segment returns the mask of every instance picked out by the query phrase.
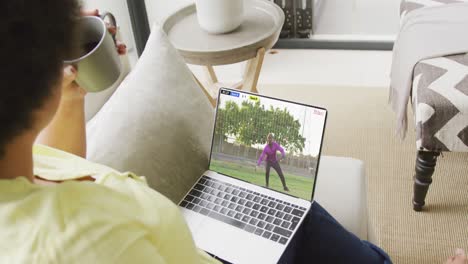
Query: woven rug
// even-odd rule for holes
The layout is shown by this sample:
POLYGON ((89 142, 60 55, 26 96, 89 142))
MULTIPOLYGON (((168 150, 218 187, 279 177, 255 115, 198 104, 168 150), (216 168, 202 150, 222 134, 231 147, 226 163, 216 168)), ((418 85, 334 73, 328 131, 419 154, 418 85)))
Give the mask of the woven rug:
POLYGON ((381 88, 341 87, 320 87, 309 85, 259 85, 259 91, 263 94, 325 107, 329 112, 322 155, 346 156, 360 159, 365 162, 368 185, 368 197, 370 240, 380 246, 389 253, 394 263, 422 264, 433 263, 444 263, 447 258, 454 254, 455 248, 460 247, 468 251, 468 153, 446 153, 439 158, 431 187, 427 196, 425 210, 418 213, 412 210, 413 179, 416 153, 415 143, 414 124, 411 119, 407 138, 402 141, 395 136, 395 118, 387 103, 388 90, 381 88))

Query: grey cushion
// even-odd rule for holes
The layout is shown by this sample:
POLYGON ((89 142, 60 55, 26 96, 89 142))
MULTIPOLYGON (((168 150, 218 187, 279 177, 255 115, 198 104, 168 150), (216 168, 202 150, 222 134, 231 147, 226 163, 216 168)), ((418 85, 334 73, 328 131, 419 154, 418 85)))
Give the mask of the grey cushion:
POLYGON ((159 27, 155 27, 148 41, 144 52, 133 70, 93 119, 89 121, 87 126, 88 144, 88 159, 110 166, 121 171, 131 171, 139 175, 146 176, 150 186, 165 195, 173 201, 177 203, 190 188, 196 179, 207 169, 209 156, 214 115, 214 110, 181 57, 159 27))

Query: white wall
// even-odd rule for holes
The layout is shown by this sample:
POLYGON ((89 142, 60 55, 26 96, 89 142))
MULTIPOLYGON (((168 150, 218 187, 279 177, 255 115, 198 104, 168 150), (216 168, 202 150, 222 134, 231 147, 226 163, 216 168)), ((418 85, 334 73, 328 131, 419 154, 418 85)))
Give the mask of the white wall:
POLYGON ((160 23, 166 17, 177 10, 182 7, 190 4, 194 2, 194 0, 145 0, 146 7, 149 21, 151 27, 155 22, 160 23))
POLYGON ((399 27, 399 7, 401 0, 317 0, 314 12, 314 30, 315 34, 347 34, 370 35, 396 35, 399 27))

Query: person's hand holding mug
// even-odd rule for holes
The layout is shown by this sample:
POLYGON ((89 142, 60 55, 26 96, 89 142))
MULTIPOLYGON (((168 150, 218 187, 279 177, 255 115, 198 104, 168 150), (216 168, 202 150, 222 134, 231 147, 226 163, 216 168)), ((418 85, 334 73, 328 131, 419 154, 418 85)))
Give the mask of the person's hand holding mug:
POLYGON ((123 43, 115 42, 116 26, 114 17, 110 14, 105 12, 101 16, 97 10, 91 11, 82 11, 77 24, 78 28, 76 36, 69 35, 76 38, 76 45, 75 54, 69 54, 74 59, 65 58, 62 77, 58 88, 61 94, 59 105, 54 117, 47 126, 43 129, 38 137, 36 142, 69 152, 82 157, 86 157, 85 96, 88 91, 97 92, 105 89, 111 86, 117 80, 121 72, 121 65, 119 55, 126 54, 126 47, 123 43), (107 25, 103 19, 108 16, 113 25, 107 25), (87 45, 91 41, 95 44, 91 49, 87 49, 87 45))
MULTIPOLYGON (((126 45, 120 41, 116 40, 115 39, 115 37, 117 33, 117 28, 113 25, 106 23, 107 29, 111 35, 112 35, 115 41, 116 47, 117 51, 119 55, 125 55, 127 51, 126 49, 126 45)), ((95 9, 96 10, 89 10, 81 11, 81 15, 84 16, 95 16, 100 17, 99 10, 95 9)))
MULTIPOLYGON (((86 88, 78 85, 75 81, 77 74, 77 70, 75 66, 71 65, 65 66, 63 71, 62 92, 62 96, 63 100, 83 99, 87 93, 86 88)), ((113 25, 106 23, 107 29, 112 36, 115 41, 116 50, 119 55, 126 55, 127 51, 126 45, 120 41, 114 39, 117 32, 117 28, 113 25)), ((96 8, 95 10, 85 10, 81 11, 81 16, 95 16, 99 17, 99 12, 96 8)))
POLYGON ((64 102, 74 100, 83 100, 87 92, 75 82, 77 72, 75 68, 71 65, 69 65, 64 67, 63 71, 62 86, 61 84, 62 90, 61 100, 64 102))
POLYGON ((69 91, 77 91, 73 96, 85 94, 87 92, 99 92, 112 86, 118 79, 121 73, 122 67, 119 56, 126 54, 126 45, 119 41, 116 41, 115 36, 117 32, 116 21, 113 15, 107 11, 101 13, 97 10, 92 10, 88 11, 82 11, 80 20, 78 24, 79 27, 76 53, 69 59, 65 60, 65 66, 73 66, 76 77, 75 82, 82 87, 81 89, 70 87, 69 91), (104 22, 107 17, 111 23, 104 22), (86 92, 80 91, 85 89, 86 92))

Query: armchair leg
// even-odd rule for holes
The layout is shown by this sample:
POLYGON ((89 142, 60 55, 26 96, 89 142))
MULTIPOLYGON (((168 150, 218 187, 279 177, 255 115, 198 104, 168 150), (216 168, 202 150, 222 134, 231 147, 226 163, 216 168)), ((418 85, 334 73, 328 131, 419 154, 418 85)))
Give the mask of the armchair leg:
POLYGON ((420 212, 425 204, 425 198, 428 192, 429 186, 432 182, 432 176, 435 170, 437 159, 441 152, 432 152, 418 151, 416 161, 414 182, 414 186, 413 209, 420 212))

